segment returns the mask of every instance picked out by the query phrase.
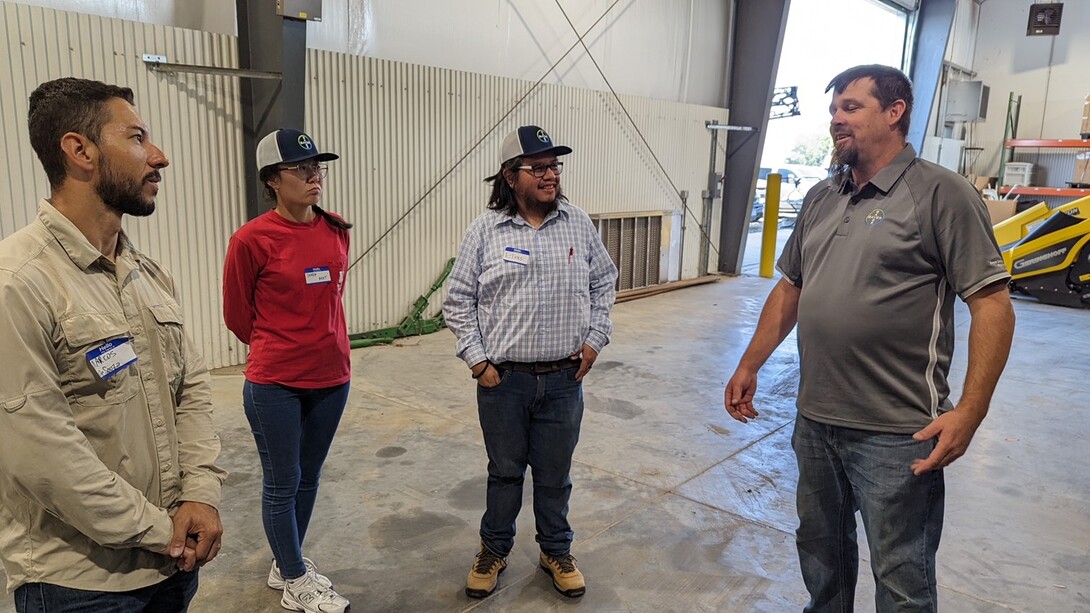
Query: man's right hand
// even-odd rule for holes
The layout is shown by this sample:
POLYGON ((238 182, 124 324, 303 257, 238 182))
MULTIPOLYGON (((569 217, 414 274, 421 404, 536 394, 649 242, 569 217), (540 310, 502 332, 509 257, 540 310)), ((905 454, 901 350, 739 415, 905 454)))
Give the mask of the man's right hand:
POLYGON ((757 419, 758 413, 754 408, 752 403, 757 387, 757 373, 739 367, 728 382, 724 392, 724 406, 730 416, 743 423, 747 423, 747 419, 757 419))
POLYGON ((172 518, 174 526, 174 533, 172 541, 167 550, 168 555, 176 559, 178 568, 184 571, 192 571, 210 561, 218 555, 222 544, 221 540, 223 528, 217 509, 209 505, 192 501, 186 501, 181 504, 172 518))
POLYGON ((471 369, 473 376, 481 387, 490 388, 497 386, 501 380, 501 374, 490 362, 484 361, 473 366, 471 369))

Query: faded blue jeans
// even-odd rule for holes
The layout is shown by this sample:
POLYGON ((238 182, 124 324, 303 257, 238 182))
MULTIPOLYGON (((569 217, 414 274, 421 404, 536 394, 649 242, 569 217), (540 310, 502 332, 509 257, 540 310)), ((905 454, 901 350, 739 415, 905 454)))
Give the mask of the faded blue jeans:
POLYGON ((890 434, 825 425, 798 415, 796 420, 792 441, 799 468, 797 507, 800 524, 795 536, 802 574, 811 599, 804 612, 852 612, 859 564, 855 512, 860 511, 870 550, 871 566, 876 583, 875 609, 878 613, 937 612, 936 556, 943 524, 944 482, 942 471, 929 472, 917 477, 911 471, 912 460, 929 456, 937 441, 916 442, 910 434, 890 434))
POLYGON ((179 571, 155 585, 123 592, 108 592, 74 589, 46 583, 27 583, 16 589, 13 595, 17 613, 132 613, 137 612, 160 613, 181 613, 186 611, 198 588, 198 571, 187 572, 179 571))
POLYGON ((250 423, 260 457, 263 472, 262 517, 265 533, 282 576, 286 579, 298 578, 306 573, 301 548, 314 507, 322 469, 349 395, 350 383, 328 388, 304 389, 272 384, 258 384, 246 381, 243 389, 245 413, 250 423))
POLYGON ((524 478, 527 466, 531 467, 533 483, 533 503, 539 547, 547 555, 561 555, 569 553, 574 534, 567 520, 568 507, 572 486, 570 471, 573 453, 578 441, 583 411, 582 383, 574 380, 579 364, 576 360, 571 368, 540 375, 504 370, 500 383, 492 388, 477 387, 479 417, 488 458, 487 507, 481 522, 480 536, 485 546, 496 554, 506 556, 513 549, 517 517, 521 509, 524 478))

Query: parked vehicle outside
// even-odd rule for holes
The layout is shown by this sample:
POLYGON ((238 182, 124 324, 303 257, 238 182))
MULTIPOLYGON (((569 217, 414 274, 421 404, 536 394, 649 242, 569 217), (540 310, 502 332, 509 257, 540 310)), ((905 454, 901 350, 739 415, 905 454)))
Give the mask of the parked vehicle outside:
POLYGON ((780 206, 779 217, 795 217, 801 211, 805 195, 810 189, 822 180, 827 177, 827 170, 819 167, 796 165, 784 165, 779 167, 761 167, 758 174, 755 201, 758 197, 763 205, 766 199, 767 177, 774 172, 781 175, 780 206))

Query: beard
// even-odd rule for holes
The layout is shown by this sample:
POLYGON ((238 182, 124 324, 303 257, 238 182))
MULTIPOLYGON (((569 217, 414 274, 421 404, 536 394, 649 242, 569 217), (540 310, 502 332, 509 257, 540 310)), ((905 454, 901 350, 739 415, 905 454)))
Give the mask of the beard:
POLYGON ((554 198, 546 201, 538 199, 536 190, 528 188, 515 190, 517 199, 524 207, 530 211, 540 215, 545 216, 557 209, 559 200, 564 198, 563 193, 558 182, 556 189, 554 198))
POLYGON ((557 209, 558 204, 557 203, 560 197, 559 190, 558 193, 557 198, 547 202, 536 201, 530 202, 526 202, 526 208, 542 216, 546 216, 553 211, 557 209))
POLYGON ((843 148, 837 147, 834 144, 832 159, 832 165, 836 166, 839 165, 851 168, 855 166, 859 160, 859 149, 853 145, 848 145, 843 148))
POLYGON ((147 175, 139 182, 115 175, 108 163, 104 161, 102 167, 102 178, 95 188, 96 193, 108 208, 122 214, 140 217, 151 215, 155 209, 154 199, 146 197, 143 193, 144 184, 150 180, 161 178, 158 170, 152 172, 147 175))

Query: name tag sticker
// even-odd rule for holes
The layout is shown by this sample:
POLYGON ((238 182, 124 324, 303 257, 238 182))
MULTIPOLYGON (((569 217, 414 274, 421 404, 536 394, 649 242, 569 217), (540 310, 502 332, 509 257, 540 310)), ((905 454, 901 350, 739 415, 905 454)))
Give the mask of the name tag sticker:
POLYGON ((512 263, 524 266, 528 265, 530 261, 530 253, 529 251, 513 247, 506 247, 504 252, 503 259, 506 262, 512 263))
POLYGON ((124 369, 136 362, 137 358, 130 338, 120 338, 108 342, 88 352, 87 357, 91 366, 102 379, 109 379, 124 369))
POLYGON ((332 279, 331 274, 328 267, 313 267, 305 270, 306 285, 325 284, 330 283, 332 279))

